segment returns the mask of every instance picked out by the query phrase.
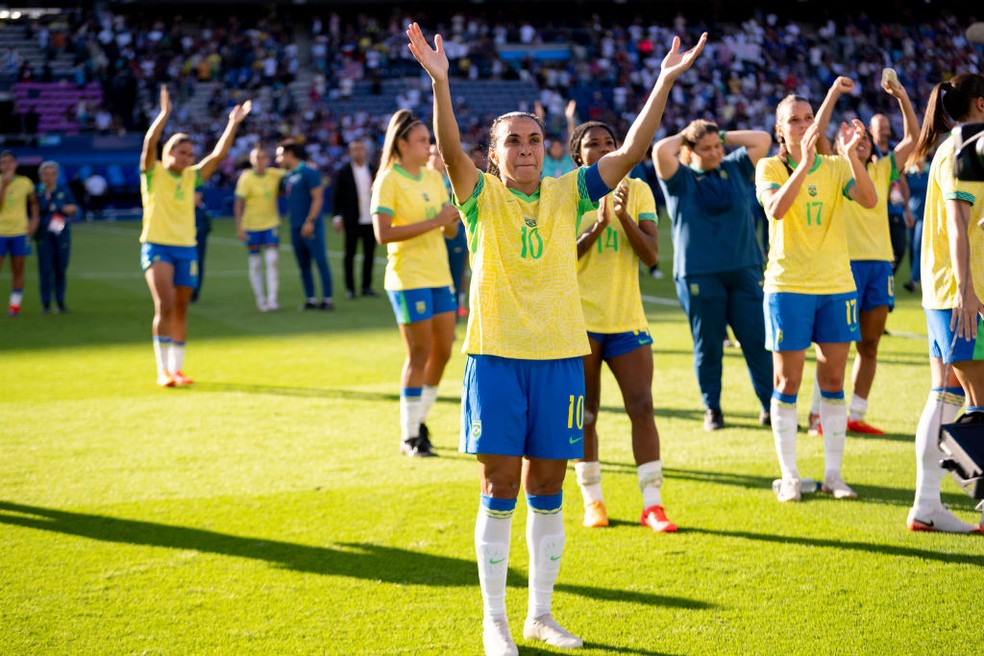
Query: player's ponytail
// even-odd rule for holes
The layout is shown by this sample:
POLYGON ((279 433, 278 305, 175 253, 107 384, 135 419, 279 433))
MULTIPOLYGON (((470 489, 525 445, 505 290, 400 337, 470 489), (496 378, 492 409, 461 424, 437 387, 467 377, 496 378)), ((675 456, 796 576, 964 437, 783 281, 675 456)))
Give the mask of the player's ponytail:
POLYGON ((925 159, 938 144, 943 135, 947 134, 956 124, 961 122, 970 114, 972 101, 984 97, 984 75, 973 73, 956 75, 951 81, 940 83, 934 86, 929 96, 920 134, 915 148, 906 161, 906 167, 912 166, 921 159, 925 159))

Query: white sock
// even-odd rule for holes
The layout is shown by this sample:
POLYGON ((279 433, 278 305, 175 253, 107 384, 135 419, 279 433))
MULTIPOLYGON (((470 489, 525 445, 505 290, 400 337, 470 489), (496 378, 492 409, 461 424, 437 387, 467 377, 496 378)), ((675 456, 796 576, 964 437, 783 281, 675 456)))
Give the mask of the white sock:
POLYGON ((602 493, 601 482, 601 471, 600 462, 596 461, 584 461, 575 463, 575 471, 577 483, 581 491, 585 507, 596 501, 604 501, 602 493))
POLYGON ((409 395, 405 392, 401 394, 400 405, 401 427, 401 436, 404 441, 413 438, 419 437, 420 423, 420 415, 421 397, 419 388, 412 389, 409 395))
POLYGON ((820 401, 821 397, 819 383, 814 377, 810 413, 817 416, 820 412, 820 401))
POLYGON ((658 505, 662 506, 661 495, 661 486, 663 482, 663 473, 661 459, 637 465, 637 473, 639 486, 643 496, 643 507, 648 508, 654 505, 658 505))
POLYGON ((19 310, 21 306, 23 293, 22 290, 12 290, 9 300, 9 306, 14 309, 19 310))
POLYGON ((856 394, 852 394, 849 409, 849 419, 852 421, 863 421, 868 408, 868 400, 860 397, 856 394))
POLYGON ((528 617, 537 618, 551 613, 553 588, 559 573, 560 562, 565 542, 565 538, 561 507, 562 494, 548 496, 526 495, 529 506, 526 534, 530 560, 529 567, 529 594, 528 617))
POLYGON ((277 248, 267 248, 264 252, 264 256, 266 267, 266 277, 267 297, 268 305, 276 306, 277 302, 279 287, 279 273, 278 269, 279 253, 277 248))
POLYGON ((421 394, 420 417, 420 421, 425 422, 429 412, 436 400, 438 395, 438 386, 423 385, 421 394))
POLYGON ((185 343, 172 341, 168 350, 168 371, 174 373, 182 371, 185 353, 185 343))
POLYGON ((258 253, 251 253, 248 257, 248 267, 250 283, 256 299, 257 305, 262 306, 266 305, 262 275, 262 256, 258 253))
POLYGON ((842 391, 839 398, 833 398, 827 395, 822 397, 820 407, 820 420, 823 427, 823 436, 825 463, 824 480, 840 477, 846 436, 847 415, 842 391))
POLYGON ((770 403, 770 412, 772 419, 772 426, 776 450, 783 478, 799 478, 796 462, 796 441, 797 421, 795 400, 791 403, 781 401, 773 397, 770 403))
POLYGON ((938 445, 941 424, 953 422, 963 405, 964 395, 941 389, 931 391, 918 422, 915 438, 916 466, 916 488, 914 505, 919 508, 929 509, 941 506, 940 487, 945 471, 939 464, 944 455, 938 445))
POLYGON ((158 375, 166 373, 168 369, 167 363, 168 353, 171 342, 170 337, 154 337, 153 342, 154 352, 158 375))
POLYGON ((516 500, 494 499, 483 495, 476 522, 475 533, 475 543, 485 619, 506 619, 506 610, 505 599, 512 517, 516 500))

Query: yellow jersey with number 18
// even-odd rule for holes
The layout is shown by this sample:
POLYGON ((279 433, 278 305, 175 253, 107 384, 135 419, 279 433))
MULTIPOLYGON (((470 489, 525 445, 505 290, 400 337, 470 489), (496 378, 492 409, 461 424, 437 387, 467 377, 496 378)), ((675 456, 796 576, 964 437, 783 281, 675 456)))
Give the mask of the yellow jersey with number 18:
POLYGON ((244 171, 237 181, 235 189, 235 197, 243 201, 242 228, 247 231, 263 231, 280 226, 280 217, 277 202, 280 184, 287 171, 280 168, 267 168, 262 175, 251 169, 244 171))
MULTIPOLYGON (((843 209, 844 202, 853 202, 848 195, 854 181, 849 163, 843 157, 816 155, 792 205, 780 221, 769 215, 770 250, 765 275, 765 292, 783 292, 807 294, 837 294, 856 290, 850 264, 843 209)), ((793 173, 780 157, 761 158, 756 168, 756 194, 761 204, 764 191, 781 188, 793 173)), ((791 170, 798 168, 790 162, 791 170)))
POLYGON ((196 246, 195 213, 195 190, 203 184, 198 166, 188 166, 179 174, 172 173, 165 168, 160 161, 156 161, 150 171, 141 173, 140 179, 143 208, 143 223, 140 242, 176 246, 196 246))
POLYGON ((877 193, 877 205, 869 209, 853 202, 843 203, 843 213, 845 217, 850 261, 885 261, 892 262, 894 259, 889 228, 888 203, 891 186, 900 177, 895 163, 894 152, 889 155, 867 165, 866 169, 872 180, 877 193))
MULTIPOLYGON (((603 233, 578 262, 578 279, 586 329, 591 332, 610 334, 649 329, 643 308, 639 283, 638 258, 612 206, 612 194, 608 193, 604 200, 609 206, 609 221, 603 233)), ((627 212, 636 223, 657 220, 654 196, 648 184, 641 180, 630 177, 627 212)), ((581 234, 590 230, 597 220, 598 210, 592 208, 581 217, 579 229, 581 234)))
POLYGON ((576 229, 578 216, 592 206, 585 180, 585 169, 581 168, 557 178, 545 177, 532 196, 510 189, 497 177, 481 172, 472 195, 458 206, 464 218, 471 256, 470 312, 463 352, 475 355, 489 355, 519 359, 540 360, 578 357, 590 353, 581 306, 577 280, 576 229))
POLYGON ((955 307, 959 292, 950 252, 946 204, 948 200, 959 200, 971 205, 968 225, 969 261, 971 277, 977 297, 984 296, 984 232, 977 224, 984 215, 984 183, 957 180, 954 169, 954 141, 951 135, 939 146, 931 164, 926 195, 921 256, 923 306, 928 309, 951 309, 955 307))
POLYGON ((9 184, 4 194, 0 208, 0 236, 8 237, 27 235, 29 220, 27 206, 28 199, 34 192, 34 186, 28 178, 24 176, 15 175, 9 184))
MULTIPOLYGON (((449 199, 442 175, 433 169, 423 168, 415 178, 399 165, 394 165, 379 175, 373 186, 370 207, 371 214, 386 214, 392 217, 391 226, 400 226, 423 222, 436 216, 449 199)), ((443 231, 434 229, 407 240, 387 243, 387 264, 384 281, 384 289, 393 291, 451 286, 452 282, 443 231)))

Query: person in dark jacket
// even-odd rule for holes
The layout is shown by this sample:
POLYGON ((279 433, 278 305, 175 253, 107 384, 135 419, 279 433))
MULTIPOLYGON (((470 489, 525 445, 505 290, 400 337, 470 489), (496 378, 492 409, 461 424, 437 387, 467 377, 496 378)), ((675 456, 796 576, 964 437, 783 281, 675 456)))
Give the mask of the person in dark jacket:
POLYGON ((366 296, 377 296, 372 289, 372 277, 376 242, 373 230, 372 219, 369 211, 373 176, 367 160, 367 150, 363 141, 355 140, 348 144, 349 161, 337 171, 333 196, 334 231, 345 233, 344 270, 347 298, 354 298, 356 294, 354 263, 358 245, 361 241, 363 257, 361 281, 361 295, 366 296))

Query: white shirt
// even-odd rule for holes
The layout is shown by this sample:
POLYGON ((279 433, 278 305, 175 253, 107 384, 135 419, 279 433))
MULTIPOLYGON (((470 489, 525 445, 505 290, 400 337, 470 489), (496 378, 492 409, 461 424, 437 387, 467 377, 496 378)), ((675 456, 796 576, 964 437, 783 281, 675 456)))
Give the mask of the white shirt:
POLYGON ((359 216, 359 224, 371 224, 372 220, 370 210, 372 179, 369 169, 367 165, 358 166, 353 163, 352 168, 354 178, 358 196, 359 216))

